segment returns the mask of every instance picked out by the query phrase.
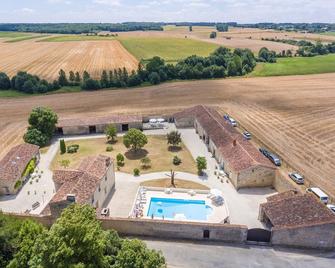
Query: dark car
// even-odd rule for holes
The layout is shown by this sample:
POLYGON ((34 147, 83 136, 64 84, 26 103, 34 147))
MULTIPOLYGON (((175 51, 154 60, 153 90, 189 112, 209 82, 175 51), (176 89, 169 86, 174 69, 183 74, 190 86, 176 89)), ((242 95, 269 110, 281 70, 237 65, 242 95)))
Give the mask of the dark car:
POLYGON ((230 118, 228 114, 225 114, 224 117, 225 120, 229 120, 229 118, 230 118))
POLYGON ((269 152, 264 148, 260 148, 259 150, 264 156, 269 157, 269 152))
POLYGON ((247 140, 251 140, 252 135, 248 132, 246 130, 243 134, 244 138, 247 140))
POLYGON ((272 162, 277 166, 281 166, 281 161, 279 157, 271 153, 269 153, 268 157, 271 161, 272 162))
POLYGON ((298 184, 304 184, 304 180, 303 176, 298 173, 294 172, 293 173, 289 173, 289 177, 295 182, 298 184))

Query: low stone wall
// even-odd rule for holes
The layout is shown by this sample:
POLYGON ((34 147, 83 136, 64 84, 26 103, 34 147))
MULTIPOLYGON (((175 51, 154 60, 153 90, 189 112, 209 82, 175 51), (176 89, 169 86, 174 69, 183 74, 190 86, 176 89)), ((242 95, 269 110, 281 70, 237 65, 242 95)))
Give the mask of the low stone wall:
POLYGON ((276 245, 285 246, 306 248, 327 249, 335 249, 335 224, 322 224, 324 225, 308 226, 304 226, 293 228, 272 228, 272 234, 271 241, 272 245, 276 245))
POLYGON ((242 225, 218 224, 194 223, 189 222, 187 223, 183 222, 165 221, 141 219, 107 218, 109 217, 104 218, 100 217, 99 220, 101 221, 103 229, 113 229, 124 235, 143 236, 155 237, 159 238, 178 239, 203 240, 243 243, 246 241, 247 235, 247 227, 242 225), (208 234, 209 234, 209 238, 203 238, 208 234))

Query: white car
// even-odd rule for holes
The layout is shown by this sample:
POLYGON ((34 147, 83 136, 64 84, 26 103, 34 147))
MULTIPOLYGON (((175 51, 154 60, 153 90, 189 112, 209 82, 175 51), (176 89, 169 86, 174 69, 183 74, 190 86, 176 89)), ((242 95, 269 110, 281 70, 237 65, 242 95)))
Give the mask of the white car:
POLYGON ((335 215, 335 205, 331 204, 328 204, 327 206, 335 215))
POLYGON ((232 118, 230 116, 229 120, 230 124, 234 127, 238 126, 237 125, 237 122, 232 118))

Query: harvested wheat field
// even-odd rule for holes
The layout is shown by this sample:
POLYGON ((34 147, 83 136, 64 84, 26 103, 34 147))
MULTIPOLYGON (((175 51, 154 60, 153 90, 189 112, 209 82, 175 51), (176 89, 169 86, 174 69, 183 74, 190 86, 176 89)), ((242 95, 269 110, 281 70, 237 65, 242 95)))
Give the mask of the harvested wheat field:
POLYGON ((36 74, 45 79, 52 80, 58 77, 59 70, 63 68, 66 72, 73 71, 77 71, 82 72, 86 70, 90 73, 92 77, 99 77, 104 69, 108 70, 125 67, 129 70, 137 69, 138 60, 132 55, 115 39, 110 41, 95 41, 73 42, 38 42, 26 41, 14 43, 0 43, 0 70, 11 76, 15 74, 19 71, 26 71, 32 74, 36 74))
POLYGON ((335 80, 335 74, 324 74, 318 75, 256 78, 243 78, 207 81, 195 81, 179 83, 168 83, 153 87, 128 90, 121 90, 73 93, 65 94, 0 100, 0 142, 2 155, 13 145, 19 142, 26 119, 31 109, 36 106, 41 105, 50 106, 62 117, 82 116, 96 114, 102 115, 107 112, 120 113, 157 114, 168 113, 197 104, 206 104, 216 106, 223 112, 227 112, 237 119, 241 124, 266 145, 276 152, 294 168, 303 173, 313 185, 317 185, 335 197, 335 92, 334 88, 335 80))

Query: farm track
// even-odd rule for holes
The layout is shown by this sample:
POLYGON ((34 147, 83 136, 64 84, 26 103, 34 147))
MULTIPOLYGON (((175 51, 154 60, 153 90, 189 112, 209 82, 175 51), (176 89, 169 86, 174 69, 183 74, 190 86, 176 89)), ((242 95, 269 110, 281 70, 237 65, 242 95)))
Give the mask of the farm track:
POLYGON ((51 107, 62 117, 78 117, 90 115, 103 115, 107 113, 140 114, 156 114, 169 113, 198 104, 205 104, 219 107, 221 112, 227 112, 237 119, 240 123, 268 147, 277 153, 296 170, 303 173, 312 185, 317 185, 335 197, 335 104, 335 74, 323 74, 320 75, 256 78, 241 78, 220 80, 168 83, 153 87, 124 90, 110 90, 29 97, 13 99, 0 99, 0 134, 1 156, 12 146, 20 142, 29 112, 33 107, 42 105, 51 107))
POLYGON ((82 72, 86 70, 90 73, 92 77, 98 78, 104 69, 109 70, 126 67, 129 71, 137 68, 138 62, 136 58, 132 55, 115 39, 110 41, 96 41, 74 42, 36 42, 26 41, 15 43, 0 43, 0 70, 11 76, 15 75, 19 71, 27 71, 30 73, 38 75, 43 78, 51 81, 58 77, 58 73, 61 68, 67 73, 72 70, 82 72))

